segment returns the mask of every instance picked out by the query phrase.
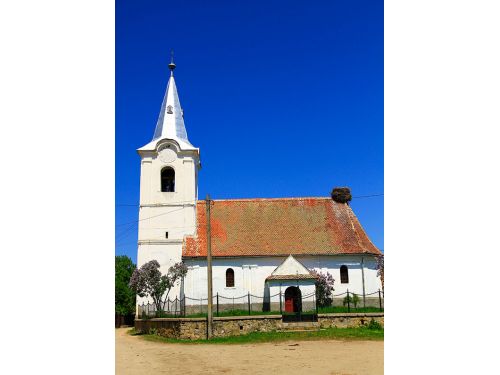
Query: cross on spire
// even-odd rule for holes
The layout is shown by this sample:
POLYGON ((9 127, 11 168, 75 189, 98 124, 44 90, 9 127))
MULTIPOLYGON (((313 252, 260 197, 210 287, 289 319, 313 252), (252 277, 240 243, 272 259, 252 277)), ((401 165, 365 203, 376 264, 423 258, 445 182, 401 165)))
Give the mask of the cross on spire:
POLYGON ((169 65, 168 64, 170 71, 171 69, 171 76, 173 76, 173 71, 176 67, 176 66, 174 62, 174 52, 172 48, 171 50, 171 61, 169 65))

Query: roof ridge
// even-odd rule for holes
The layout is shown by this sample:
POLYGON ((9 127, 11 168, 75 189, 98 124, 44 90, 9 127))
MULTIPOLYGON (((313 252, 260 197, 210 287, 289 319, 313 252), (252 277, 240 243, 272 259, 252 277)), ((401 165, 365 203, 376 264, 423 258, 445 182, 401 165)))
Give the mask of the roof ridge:
MULTIPOLYGON (((315 199, 318 200, 331 200, 331 197, 326 196, 328 197, 287 197, 265 198, 238 198, 216 199, 212 199, 212 201, 274 201, 295 200, 315 199)), ((205 200, 197 200, 198 203, 203 202, 204 204, 205 200)))

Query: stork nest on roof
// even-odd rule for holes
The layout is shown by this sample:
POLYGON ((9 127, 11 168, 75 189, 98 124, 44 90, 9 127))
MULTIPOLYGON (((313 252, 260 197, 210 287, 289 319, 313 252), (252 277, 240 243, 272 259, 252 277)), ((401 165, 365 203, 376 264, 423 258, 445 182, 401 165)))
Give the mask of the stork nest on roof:
POLYGON ((341 203, 347 203, 351 201, 352 199, 350 188, 346 187, 337 187, 332 190, 331 195, 332 199, 336 202, 341 203))

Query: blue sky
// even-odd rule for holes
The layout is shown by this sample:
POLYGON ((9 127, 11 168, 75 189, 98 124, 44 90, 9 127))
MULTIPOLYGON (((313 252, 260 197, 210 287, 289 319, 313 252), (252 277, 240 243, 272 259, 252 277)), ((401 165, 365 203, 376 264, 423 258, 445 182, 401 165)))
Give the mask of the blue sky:
MULTIPOLYGON (((199 181, 199 197, 204 198, 208 192, 213 199, 229 198, 327 196, 334 186, 350 186, 354 197, 384 193, 384 172, 383 1, 259 1, 245 2, 223 1, 116 1, 116 254, 129 256, 136 262, 140 159, 135 150, 151 140, 169 75, 170 49, 174 49, 177 67, 175 74, 189 139, 201 152, 202 168, 199 181)), ((371 239, 382 250, 384 246, 383 197, 354 198, 350 204, 371 239)))

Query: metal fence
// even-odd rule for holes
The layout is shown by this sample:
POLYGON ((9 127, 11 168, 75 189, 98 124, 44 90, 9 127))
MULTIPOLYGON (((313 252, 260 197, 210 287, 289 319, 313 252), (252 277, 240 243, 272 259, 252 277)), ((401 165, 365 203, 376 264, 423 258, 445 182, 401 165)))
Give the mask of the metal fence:
MULTIPOLYGON (((302 315, 328 313, 361 312, 378 312, 384 309, 383 291, 379 290, 365 295, 347 291, 343 293, 331 295, 331 300, 324 304, 320 304, 315 293, 303 295, 291 301, 285 299, 285 293, 280 293, 268 296, 259 296, 248 293, 240 296, 230 297, 216 293, 213 297, 213 316, 239 316, 272 314, 289 315, 298 314, 302 315)), ((167 317, 203 317, 207 315, 208 303, 208 298, 193 298, 186 296, 181 298, 167 299, 161 309, 157 309, 153 303, 143 303, 138 306, 138 318, 167 317)))

